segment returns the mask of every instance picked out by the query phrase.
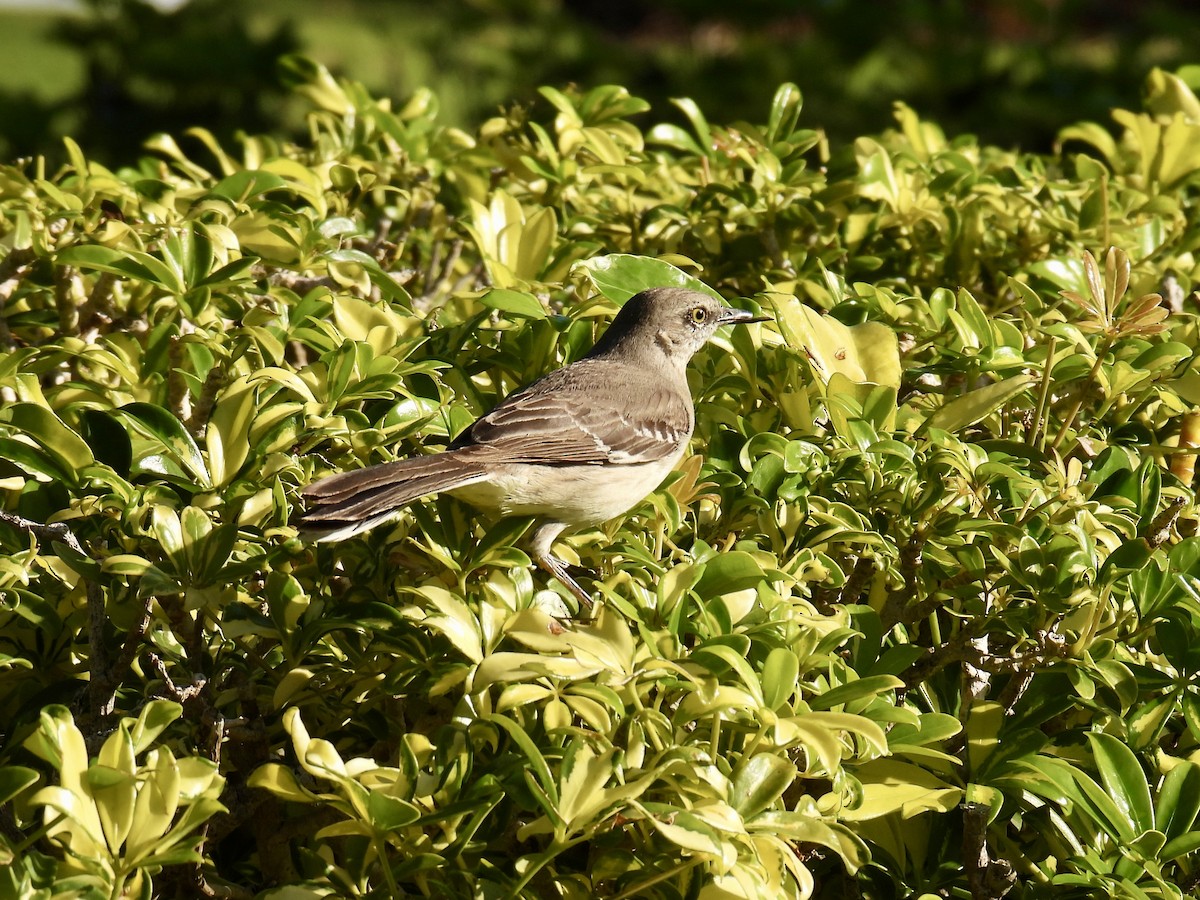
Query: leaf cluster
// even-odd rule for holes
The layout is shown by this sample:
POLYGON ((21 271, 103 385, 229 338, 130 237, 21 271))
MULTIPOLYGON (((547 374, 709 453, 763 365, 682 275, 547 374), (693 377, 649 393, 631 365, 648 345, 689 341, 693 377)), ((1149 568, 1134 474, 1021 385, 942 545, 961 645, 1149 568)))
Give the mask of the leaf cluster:
POLYGON ((800 91, 785 83, 755 121, 717 125, 688 99, 675 102, 686 124, 641 124, 649 105, 618 86, 543 92, 555 114, 542 122, 515 107, 469 133, 442 125, 428 91, 395 106, 301 58, 286 62, 294 90, 313 106, 305 143, 247 136, 237 155, 200 129, 201 159, 160 135, 136 164, 112 171, 68 141, 68 166, 0 166, 0 859, 0 897, 163 895, 607 897, 1193 896, 1198 881, 1200 545, 1191 476, 1200 436, 1196 310, 1200 105, 1184 73, 1151 76, 1146 111, 1118 113, 1119 136, 1089 124, 1068 127, 1055 154, 1033 156, 952 138, 898 105, 895 130, 838 147, 802 121, 800 91), (306 544, 292 525, 301 486, 326 473, 438 449, 502 395, 586 351, 618 302, 658 284, 683 284, 758 303, 775 323, 722 337, 693 361, 697 451, 632 514, 568 540, 566 553, 596 573, 599 617, 565 624, 546 611, 561 602, 519 548, 524 521, 487 522, 449 497, 415 505, 396 524, 336 546, 306 544))

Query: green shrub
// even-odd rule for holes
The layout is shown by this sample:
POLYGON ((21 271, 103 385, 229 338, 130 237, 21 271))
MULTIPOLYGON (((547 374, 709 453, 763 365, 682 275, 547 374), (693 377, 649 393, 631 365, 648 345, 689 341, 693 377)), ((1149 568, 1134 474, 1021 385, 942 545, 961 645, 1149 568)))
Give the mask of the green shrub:
POLYGON ((37 163, 0 169, 4 257, 0 262, 0 802, 0 897, 223 896, 741 897, 1183 897, 1195 894, 1200 737, 1200 544, 1191 479, 1200 426, 1195 302, 1200 103, 1182 76, 1153 73, 1145 113, 1118 112, 1119 136, 1087 123, 1064 129, 1059 152, 1037 157, 950 138, 900 105, 895 131, 836 147, 802 122, 799 90, 785 84, 752 124, 714 125, 690 100, 677 102, 690 127, 638 125, 648 106, 619 87, 543 92, 556 111, 552 122, 500 115, 470 134, 438 125, 436 98, 421 92, 397 109, 301 59, 288 61, 292 82, 314 105, 306 144, 247 137, 238 156, 197 130, 206 158, 188 157, 165 135, 137 165, 111 172, 68 142, 69 164, 53 174, 37 163), (307 546, 290 523, 301 487, 320 475, 438 447, 515 386, 586 351, 616 303, 647 285, 697 282, 773 310, 776 324, 732 334, 698 354, 691 371, 699 416, 693 456, 633 514, 568 541, 574 560, 595 571, 602 612, 593 622, 559 622, 545 611, 553 590, 518 547, 524 521, 485 522, 449 497, 417 505, 395 525, 335 546, 307 546))

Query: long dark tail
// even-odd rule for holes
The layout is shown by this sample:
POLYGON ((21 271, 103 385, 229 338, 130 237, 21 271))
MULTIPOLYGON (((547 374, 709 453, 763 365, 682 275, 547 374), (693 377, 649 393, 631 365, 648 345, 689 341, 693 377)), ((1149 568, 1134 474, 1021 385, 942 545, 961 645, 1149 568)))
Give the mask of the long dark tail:
POLYGON ((306 509, 298 524, 307 535, 321 541, 339 541, 364 532, 397 517, 404 506, 421 497, 484 480, 488 477, 487 471, 469 447, 382 464, 329 476, 307 486, 303 492, 306 509))

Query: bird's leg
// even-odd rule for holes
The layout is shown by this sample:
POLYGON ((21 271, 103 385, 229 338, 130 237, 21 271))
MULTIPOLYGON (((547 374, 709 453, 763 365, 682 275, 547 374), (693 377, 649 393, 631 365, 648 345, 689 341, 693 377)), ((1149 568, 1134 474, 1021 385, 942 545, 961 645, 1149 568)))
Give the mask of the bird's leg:
POLYGON ((593 605, 592 597, 569 575, 567 563, 551 554, 547 553, 536 558, 538 565, 560 582, 578 599, 583 608, 590 610, 593 605))
POLYGON ((592 599, 569 574, 567 563, 553 555, 551 550, 553 543, 566 528, 565 523, 552 520, 539 520, 535 525, 529 541, 529 547, 532 556, 538 565, 560 582, 577 598, 583 608, 590 610, 593 604, 592 599))

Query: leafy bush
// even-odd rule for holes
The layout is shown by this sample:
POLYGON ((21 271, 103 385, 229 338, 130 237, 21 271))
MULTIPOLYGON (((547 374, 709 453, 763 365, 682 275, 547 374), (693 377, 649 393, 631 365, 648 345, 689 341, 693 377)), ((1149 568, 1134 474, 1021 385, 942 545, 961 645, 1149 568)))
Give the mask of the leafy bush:
POLYGON ((692 101, 677 101, 688 127, 634 124, 648 106, 619 87, 543 92, 556 111, 552 122, 511 111, 469 134, 438 124, 436 98, 420 92, 398 109, 295 58, 290 78, 314 106, 306 144, 248 137, 237 157, 202 130, 203 160, 162 135, 137 165, 109 171, 68 141, 69 165, 0 168, 5 257, 0 262, 0 598, 0 854, 0 896, 542 896, 1183 897, 1195 894, 1200 736, 1200 544, 1191 479, 1200 432, 1195 305, 1200 106, 1185 73, 1151 75, 1145 112, 1118 112, 1119 136, 1087 123, 1065 129, 1055 155, 1028 155, 952 138, 899 105, 896 130, 839 147, 800 123, 801 95, 785 84, 756 123, 712 124, 692 101), (524 521, 484 522, 449 497, 417 505, 395 525, 335 546, 307 546, 289 523, 301 486, 323 474, 437 447, 515 386, 586 351, 614 304, 647 285, 697 281, 773 310, 776 324, 732 334, 693 361, 697 452, 634 513, 568 542, 603 600, 596 620, 561 622, 546 613, 554 591, 518 547, 524 521))

